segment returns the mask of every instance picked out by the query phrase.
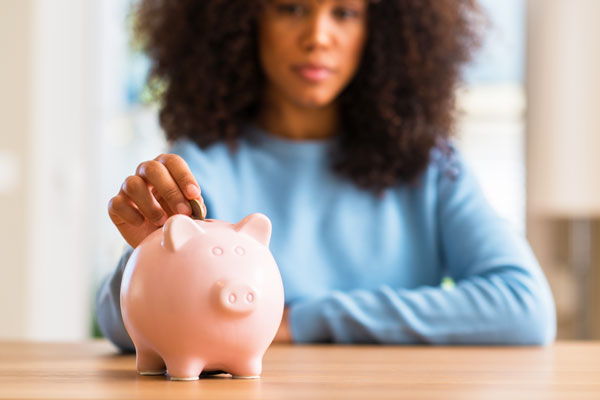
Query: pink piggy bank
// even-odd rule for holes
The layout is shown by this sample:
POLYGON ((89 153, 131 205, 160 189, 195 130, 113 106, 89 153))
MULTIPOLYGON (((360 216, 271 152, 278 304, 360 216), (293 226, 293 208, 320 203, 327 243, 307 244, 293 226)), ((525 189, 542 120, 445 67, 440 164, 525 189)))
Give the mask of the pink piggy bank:
POLYGON ((284 301, 283 285, 277 264, 268 248, 271 234, 271 222, 265 215, 254 212, 235 224, 213 219, 196 220, 184 215, 174 215, 167 220, 163 227, 147 236, 133 252, 124 270, 120 297, 123 322, 136 348, 137 371, 143 375, 158 375, 168 372, 171 380, 196 380, 202 372, 219 371, 230 373, 234 378, 258 378, 262 370, 262 357, 277 333, 283 315, 284 301))

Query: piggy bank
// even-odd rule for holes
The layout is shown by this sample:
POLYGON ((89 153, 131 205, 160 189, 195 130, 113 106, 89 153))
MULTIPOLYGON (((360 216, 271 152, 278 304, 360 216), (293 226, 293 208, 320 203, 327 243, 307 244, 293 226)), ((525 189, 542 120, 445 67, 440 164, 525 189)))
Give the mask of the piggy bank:
POLYGON ((258 378, 261 372, 263 355, 275 337, 282 319, 284 304, 283 285, 278 267, 268 248, 271 234, 271 222, 265 215, 254 212, 235 224, 213 219, 196 220, 184 215, 174 215, 167 220, 164 226, 146 237, 133 252, 124 270, 120 296, 122 316, 125 327, 135 346, 137 370, 141 375, 157 375, 167 373, 172 380, 197 380, 201 373, 229 372, 234 378, 258 378))

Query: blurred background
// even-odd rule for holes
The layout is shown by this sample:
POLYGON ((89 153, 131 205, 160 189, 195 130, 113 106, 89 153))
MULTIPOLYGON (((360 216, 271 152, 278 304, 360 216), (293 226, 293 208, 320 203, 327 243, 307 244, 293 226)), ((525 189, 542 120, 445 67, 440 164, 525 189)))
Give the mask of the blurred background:
MULTIPOLYGON (((4 225, 0 232, 0 339, 81 340, 98 334, 93 311, 94 298, 101 279, 114 269, 125 243, 107 215, 107 203, 140 162, 154 157, 167 148, 144 82, 149 65, 130 35, 132 0, 0 0, 0 208, 4 225)), ((557 304, 559 338, 600 338, 600 154, 600 0, 481 0, 491 20, 484 47, 465 71, 465 83, 458 91, 459 118, 458 137, 461 150, 474 168, 492 206, 528 238, 550 282, 557 304)))

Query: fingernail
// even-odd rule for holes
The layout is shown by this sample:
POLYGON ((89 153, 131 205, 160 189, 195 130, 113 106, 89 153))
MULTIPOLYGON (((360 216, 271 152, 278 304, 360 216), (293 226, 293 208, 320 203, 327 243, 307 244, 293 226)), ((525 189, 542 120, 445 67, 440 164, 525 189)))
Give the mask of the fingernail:
POLYGON ((188 205, 184 203, 179 203, 178 205, 177 203, 176 209, 179 214, 184 214, 188 215, 191 214, 191 207, 188 205))
POLYGON ((186 189, 186 190, 188 197, 194 198, 200 194, 200 190, 199 190, 198 186, 197 186, 193 184, 189 184, 186 189))

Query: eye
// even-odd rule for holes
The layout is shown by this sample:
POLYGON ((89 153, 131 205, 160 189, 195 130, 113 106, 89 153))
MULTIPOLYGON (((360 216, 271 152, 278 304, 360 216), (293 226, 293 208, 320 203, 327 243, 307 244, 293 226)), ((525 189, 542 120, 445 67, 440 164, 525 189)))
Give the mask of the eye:
POLYGON ((334 11, 334 15, 340 19, 345 19, 354 18, 358 17, 359 13, 359 12, 356 11, 349 8, 345 8, 341 7, 340 8, 336 8, 334 11))
POLYGON ((276 6, 277 12, 281 14, 289 15, 294 16, 301 16, 305 14, 306 12, 306 7, 303 6, 299 4, 293 3, 284 3, 276 6))
POLYGON ((219 256, 223 254, 223 249, 219 247, 215 247, 212 249, 212 253, 217 256, 219 256))
POLYGON ((237 246, 234 251, 235 251, 236 254, 241 256, 245 254, 245 251, 243 247, 239 246, 237 246))

